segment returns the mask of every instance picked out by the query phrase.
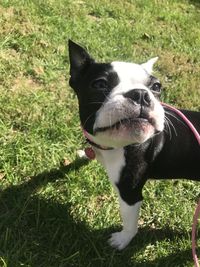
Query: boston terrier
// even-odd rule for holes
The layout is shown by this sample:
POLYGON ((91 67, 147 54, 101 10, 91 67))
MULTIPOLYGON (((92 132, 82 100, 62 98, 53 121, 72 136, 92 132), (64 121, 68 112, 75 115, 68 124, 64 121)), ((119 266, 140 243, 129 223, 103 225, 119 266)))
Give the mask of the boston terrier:
MULTIPOLYGON (((111 63, 98 63, 90 56, 86 50, 77 44, 69 40, 70 77, 69 84, 74 90, 78 97, 80 121, 84 133, 88 141, 92 146, 98 160, 102 163, 106 170, 113 186, 116 190, 119 198, 120 210, 123 223, 123 230, 112 234, 109 240, 110 245, 119 250, 125 248, 136 234, 138 229, 138 222, 139 212, 143 198, 142 191, 147 179, 177 179, 182 178, 200 181, 200 147, 192 132, 183 120, 175 113, 167 108, 163 108, 159 99, 161 92, 161 84, 157 78, 152 75, 153 66, 158 58, 153 58, 142 64, 138 64, 115 61, 111 63)), ((186 110, 182 110, 183 114, 191 121, 196 128, 200 133, 200 112, 186 110)))

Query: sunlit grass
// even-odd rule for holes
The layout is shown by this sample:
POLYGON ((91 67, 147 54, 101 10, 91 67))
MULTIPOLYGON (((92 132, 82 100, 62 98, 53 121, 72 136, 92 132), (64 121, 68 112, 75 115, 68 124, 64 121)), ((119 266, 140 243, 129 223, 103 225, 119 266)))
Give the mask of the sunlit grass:
POLYGON ((80 130, 76 97, 68 86, 69 68, 66 45, 69 38, 84 45, 97 60, 106 62, 114 60, 143 62, 153 56, 160 56, 156 68, 156 74, 164 85, 163 100, 179 107, 200 110, 200 81, 199 70, 200 52, 199 48, 200 38, 200 4, 196 0, 156 1, 145 0, 129 1, 78 1, 61 0, 31 1, 7 0, 0 3, 0 120, 0 181, 1 185, 0 200, 0 267, 35 266, 39 267, 104 266, 118 267, 129 266, 193 266, 191 252, 191 241, 190 236, 193 213, 200 187, 196 182, 148 182, 144 191, 144 201, 141 213, 139 234, 125 251, 119 252, 112 250, 106 243, 111 232, 121 228, 117 199, 107 179, 105 172, 96 161, 86 164, 76 159, 76 151, 83 146, 84 141, 80 130))

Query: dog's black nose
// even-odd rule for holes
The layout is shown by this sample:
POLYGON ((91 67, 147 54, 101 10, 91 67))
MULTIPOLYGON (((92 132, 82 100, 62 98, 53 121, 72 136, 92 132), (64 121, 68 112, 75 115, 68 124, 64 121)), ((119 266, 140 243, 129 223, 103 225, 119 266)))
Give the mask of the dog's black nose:
POLYGON ((151 100, 148 92, 144 89, 135 89, 131 90, 125 93, 124 96, 131 99, 132 100, 136 103, 142 105, 146 106, 150 106, 151 102, 151 100))

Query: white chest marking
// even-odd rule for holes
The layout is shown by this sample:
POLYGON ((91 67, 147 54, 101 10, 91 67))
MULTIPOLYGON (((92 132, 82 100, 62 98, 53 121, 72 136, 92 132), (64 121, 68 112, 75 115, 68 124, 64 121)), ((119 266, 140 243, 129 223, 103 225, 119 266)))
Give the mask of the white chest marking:
POLYGON ((142 202, 138 202, 133 205, 128 205, 120 196, 120 194, 116 184, 119 181, 122 168, 125 166, 126 162, 125 163, 124 148, 119 148, 121 149, 116 149, 103 151, 97 150, 96 153, 97 159, 103 164, 106 169, 111 182, 113 186, 116 190, 119 198, 120 210, 123 223, 123 228, 121 232, 117 232, 112 234, 111 238, 109 240, 110 245, 115 248, 119 250, 125 248, 136 234, 138 229, 138 220, 140 207, 142 202))
POLYGON ((110 180, 113 185, 114 185, 119 181, 121 170, 125 165, 124 149, 123 148, 119 148, 119 149, 108 150, 104 151, 103 150, 99 153, 97 153, 97 158, 102 164, 105 167, 108 174, 110 180))

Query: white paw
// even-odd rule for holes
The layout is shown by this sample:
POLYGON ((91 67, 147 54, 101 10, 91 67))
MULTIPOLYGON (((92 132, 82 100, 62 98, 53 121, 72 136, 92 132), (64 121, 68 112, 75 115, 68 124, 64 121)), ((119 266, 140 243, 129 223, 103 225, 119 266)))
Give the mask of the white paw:
POLYGON ((85 158, 83 159, 87 158, 87 157, 84 150, 77 150, 77 152, 76 152, 78 157, 81 158, 85 158))
POLYGON ((133 234, 132 232, 123 230, 121 232, 117 232, 112 234, 110 239, 108 241, 111 246, 116 249, 121 250, 125 248, 130 242, 135 235, 137 233, 133 234))

